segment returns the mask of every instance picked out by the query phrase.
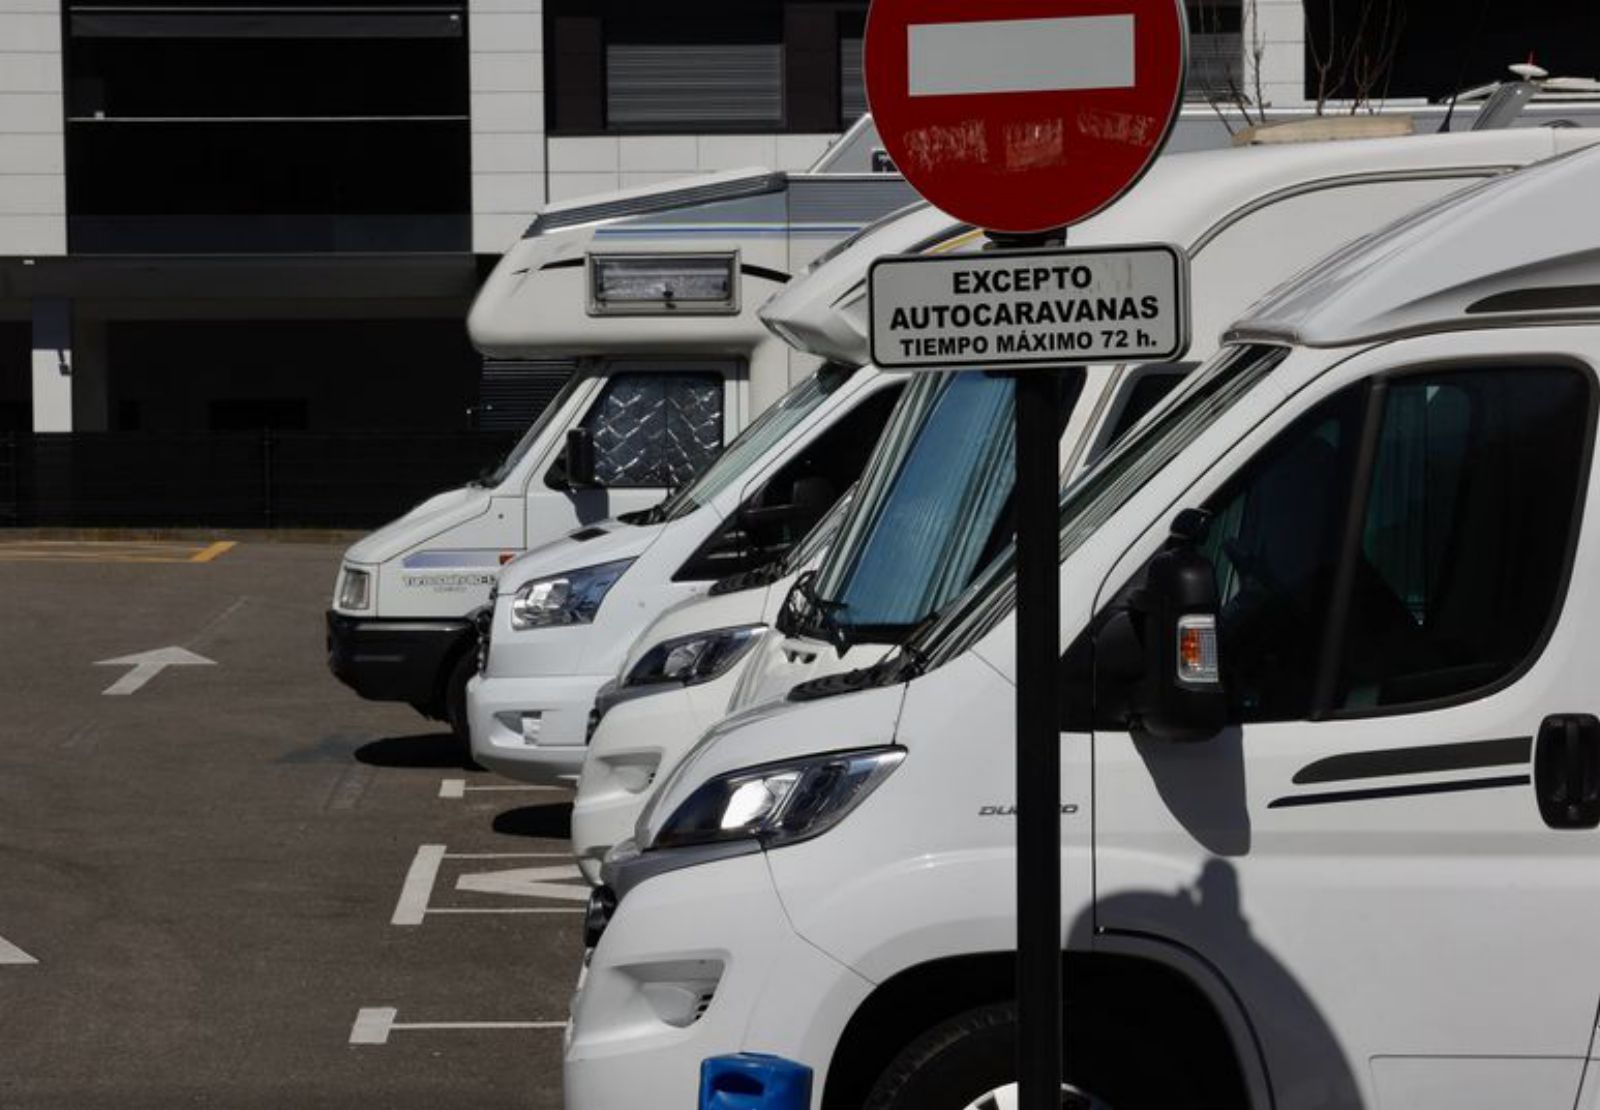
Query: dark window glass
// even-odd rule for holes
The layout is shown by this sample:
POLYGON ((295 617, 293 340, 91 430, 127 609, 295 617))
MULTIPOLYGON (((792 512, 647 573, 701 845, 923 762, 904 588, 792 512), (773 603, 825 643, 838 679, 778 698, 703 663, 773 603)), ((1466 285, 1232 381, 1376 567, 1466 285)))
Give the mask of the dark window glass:
POLYGON ((583 422, 593 437, 596 479, 604 486, 615 488, 644 487, 674 488, 687 482, 704 469, 721 450, 723 435, 723 378, 717 373, 642 372, 614 375, 583 422))
POLYGON ((1300 419, 1206 504, 1213 517, 1204 550, 1216 569, 1220 599, 1219 638, 1229 695, 1240 721, 1295 719, 1310 715, 1338 555, 1339 539, 1347 511, 1365 391, 1360 387, 1343 391, 1300 419))
POLYGON ((1576 498, 1584 467, 1589 390, 1584 374, 1568 368, 1520 368, 1460 371, 1399 379, 1387 386, 1374 471, 1365 508, 1334 702, 1338 708, 1358 711, 1461 694, 1505 678, 1527 658, 1552 616, 1576 526, 1576 498))
POLYGON ((1128 387, 1122 407, 1118 412, 1106 437, 1104 446, 1108 447, 1116 443, 1178 385, 1184 379, 1181 372, 1157 372, 1145 372, 1128 387))

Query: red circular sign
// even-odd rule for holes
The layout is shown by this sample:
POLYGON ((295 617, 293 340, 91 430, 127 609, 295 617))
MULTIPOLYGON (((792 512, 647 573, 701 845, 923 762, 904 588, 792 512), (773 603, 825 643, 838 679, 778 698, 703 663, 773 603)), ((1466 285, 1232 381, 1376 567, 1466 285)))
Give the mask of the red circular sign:
POLYGON ((924 198, 948 214, 987 230, 1026 233, 1068 226, 1108 205, 1140 178, 1162 147, 1182 101, 1186 36, 1183 0, 872 0, 865 35, 865 75, 869 103, 879 134, 899 170, 924 198))

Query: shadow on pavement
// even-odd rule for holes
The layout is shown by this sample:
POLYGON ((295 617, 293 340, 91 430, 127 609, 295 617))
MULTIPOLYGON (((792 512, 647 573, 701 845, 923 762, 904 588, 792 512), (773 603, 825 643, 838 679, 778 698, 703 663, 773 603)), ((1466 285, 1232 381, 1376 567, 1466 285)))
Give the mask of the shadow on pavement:
POLYGON ((352 755, 359 762, 374 766, 394 768, 422 768, 476 770, 482 770, 471 758, 467 745, 452 733, 441 732, 379 739, 365 744, 355 750, 352 755))
POLYGON ((571 818, 573 807, 571 802, 525 806, 502 812, 493 818, 492 827, 496 833, 542 839, 571 839, 571 818))

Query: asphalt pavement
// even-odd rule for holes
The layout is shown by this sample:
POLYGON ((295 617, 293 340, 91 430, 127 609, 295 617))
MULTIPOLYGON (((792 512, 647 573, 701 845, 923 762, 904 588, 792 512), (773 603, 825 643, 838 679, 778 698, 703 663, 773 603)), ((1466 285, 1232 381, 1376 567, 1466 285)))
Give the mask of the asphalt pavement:
POLYGON ((521 788, 465 764, 449 733, 404 707, 361 702, 326 670, 322 620, 341 550, 333 545, 201 542, 0 544, 0 1108, 131 1108, 510 1107, 550 1110, 560 1106, 561 1030, 579 966, 583 889, 566 857, 570 794, 521 788))

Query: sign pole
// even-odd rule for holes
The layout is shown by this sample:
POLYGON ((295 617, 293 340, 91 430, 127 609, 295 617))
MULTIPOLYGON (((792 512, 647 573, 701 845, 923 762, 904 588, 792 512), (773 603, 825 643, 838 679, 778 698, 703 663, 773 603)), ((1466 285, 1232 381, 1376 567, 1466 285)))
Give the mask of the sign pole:
MULTIPOLYGON (((868 275, 870 338, 874 364, 885 369, 1015 371, 1016 552, 1017 1072, 1020 1110, 1060 1110, 1086 1101, 1061 1094, 1064 1061, 1060 724, 1055 695, 1060 654, 1059 461, 1059 371, 1070 364, 1175 361, 1188 346, 1187 255, 1173 247, 1154 244, 1064 249, 1064 228, 1095 215, 1133 186, 1161 152, 1182 102, 1187 50, 1187 13, 1179 0, 944 0, 871 0, 864 42, 866 92, 878 131, 894 163, 925 201, 970 226, 988 229, 991 253, 890 256, 874 261, 868 275)), ((1073 890, 1075 906, 1093 891, 1073 890)))
MULTIPOLYGON (((1016 657, 1017 941, 1017 986, 1019 1110, 1062 1110, 1064 1028, 1061 934, 1060 739, 1055 693, 1059 652, 1059 373, 1053 368, 1015 374, 1014 414, 1017 587, 1016 657)), ((990 247, 1001 250, 1062 245, 1064 231, 1023 236, 989 232, 990 247)))
POLYGON ((1017 991, 1020 1110, 1058 1110, 1062 1107, 1063 985, 1061 941, 1060 737, 1054 693, 1059 660, 1058 396, 1060 377, 1055 370, 1018 373, 1015 398, 1017 542, 1016 677, 1017 918, 1018 938, 1017 991))

